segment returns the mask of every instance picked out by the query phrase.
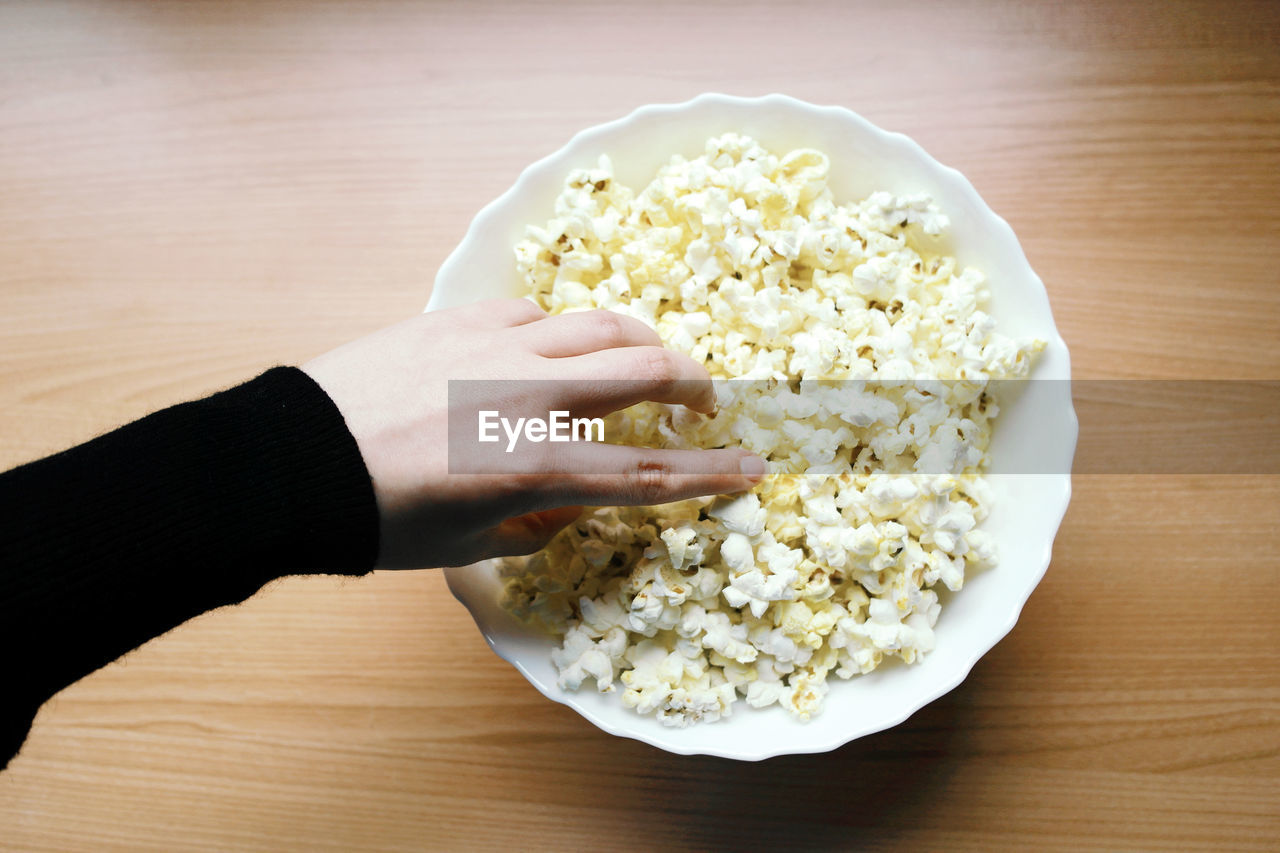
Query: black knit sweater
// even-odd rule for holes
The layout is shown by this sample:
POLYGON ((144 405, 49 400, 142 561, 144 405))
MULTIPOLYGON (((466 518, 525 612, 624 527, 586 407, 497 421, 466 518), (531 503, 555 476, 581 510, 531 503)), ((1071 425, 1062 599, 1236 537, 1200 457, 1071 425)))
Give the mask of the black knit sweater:
POLYGON ((363 574, 372 568, 378 549, 378 519, 372 484, 355 441, 332 400, 301 369, 278 367, 245 384, 201 400, 168 408, 69 450, 0 475, 0 647, 6 650, 0 693, 0 767, 17 753, 40 705, 58 691, 132 649, 204 611, 245 600, 270 580, 293 573, 363 574))

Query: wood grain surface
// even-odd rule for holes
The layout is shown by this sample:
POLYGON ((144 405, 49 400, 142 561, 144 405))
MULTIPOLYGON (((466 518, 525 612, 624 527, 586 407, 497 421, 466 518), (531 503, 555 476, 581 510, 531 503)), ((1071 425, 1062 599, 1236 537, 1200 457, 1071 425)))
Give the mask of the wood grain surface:
MULTIPOLYGON (((1280 7, 1275 3, 1100 2, 314 3, 265 2, 11 2, 0 4, 0 464, 11 465, 69 446, 159 407, 234 384, 273 364, 297 362, 422 309, 435 271, 480 208, 576 131, 650 102, 679 102, 703 91, 788 95, 850 107, 962 170, 1016 231, 1047 288, 1079 378, 1280 379, 1280 7)), ((1048 572, 1015 629, 958 688, 896 728, 826 754, 748 764, 676 756, 604 734, 539 694, 489 650, 436 571, 282 580, 242 606, 206 614, 68 689, 44 708, 22 753, 0 778, 0 848, 17 850, 688 849, 1275 849, 1280 837, 1280 478, 1272 475, 1081 475, 1048 572)))

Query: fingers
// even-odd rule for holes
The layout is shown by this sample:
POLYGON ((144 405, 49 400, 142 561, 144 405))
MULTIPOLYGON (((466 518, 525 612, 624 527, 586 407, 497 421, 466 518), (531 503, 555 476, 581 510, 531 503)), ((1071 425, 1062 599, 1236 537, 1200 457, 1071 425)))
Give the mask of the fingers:
POLYGON ((508 519, 493 528, 485 538, 488 544, 489 556, 512 556, 529 554, 544 548, 556 534, 579 517, 583 506, 575 505, 534 512, 508 519))
POLYGON ((521 326, 547 318, 547 313, 528 299, 490 299, 451 309, 463 320, 462 324, 494 329, 521 326))
POLYGON ((656 332, 639 320, 610 311, 596 310, 558 315, 527 325, 522 334, 534 352, 548 358, 560 358, 581 355, 607 349, 646 346, 661 346, 661 341, 656 332))
POLYGON ((579 517, 585 504, 606 506, 625 505, 654 505, 703 496, 733 493, 751 488, 761 480, 766 470, 764 460, 751 454, 732 450, 691 451, 675 450, 652 450, 610 445, 595 445, 590 448, 593 459, 590 465, 602 473, 590 474, 560 474, 550 478, 541 478, 543 488, 539 503, 554 504, 553 508, 531 512, 505 520, 479 536, 485 544, 481 558, 529 554, 541 550, 565 527, 579 517))
POLYGON ((645 401, 684 405, 693 410, 708 414, 715 410, 716 396, 710 377, 705 368, 690 358, 659 346, 631 346, 593 352, 583 355, 560 359, 554 362, 555 378, 563 383, 562 400, 572 411, 590 416, 599 416, 645 401))
POLYGON ((544 480, 544 501, 557 504, 568 503, 598 505, 651 505, 703 496, 733 493, 751 488, 763 478, 766 465, 760 457, 738 450, 662 450, 613 445, 581 445, 571 470, 582 473, 564 473, 544 480))

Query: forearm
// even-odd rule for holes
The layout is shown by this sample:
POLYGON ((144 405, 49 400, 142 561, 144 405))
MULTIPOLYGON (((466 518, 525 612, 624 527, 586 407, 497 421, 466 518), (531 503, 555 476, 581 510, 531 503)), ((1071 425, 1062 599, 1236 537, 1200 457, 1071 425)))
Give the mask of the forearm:
POLYGON ((378 517, 372 487, 355 442, 334 404, 310 378, 295 368, 277 368, 240 387, 162 411, 65 452, 0 475, 0 632, 8 655, 0 736, 0 763, 15 753, 38 706, 59 690, 150 639, 207 610, 244 600, 273 578, 298 572, 364 573, 372 567, 378 551, 378 517))

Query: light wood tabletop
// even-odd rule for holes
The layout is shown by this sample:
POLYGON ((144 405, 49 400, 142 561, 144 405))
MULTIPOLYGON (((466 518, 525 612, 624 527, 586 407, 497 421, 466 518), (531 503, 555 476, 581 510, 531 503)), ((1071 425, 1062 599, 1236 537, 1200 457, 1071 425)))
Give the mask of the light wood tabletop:
MULTIPOLYGON (((706 90, 753 95, 775 92, 851 108, 961 170, 1015 230, 1048 291, 1078 377, 1093 379, 1280 379, 1280 6, 1273 2, 645 2, 14 2, 0 4, 0 465, 9 466, 59 450, 161 407, 238 383, 274 364, 298 362, 422 309, 436 270, 479 209, 575 132, 649 103, 676 103, 706 90)), ((747 763, 674 755, 605 734, 537 691, 490 651, 438 571, 283 579, 242 605, 206 614, 69 688, 44 707, 22 752, 0 777, 0 848, 17 850, 538 849, 1276 849, 1280 827, 1280 475, 1096 474, 1078 476, 1049 570, 1014 629, 958 688, 896 727, 826 754, 747 763)))

